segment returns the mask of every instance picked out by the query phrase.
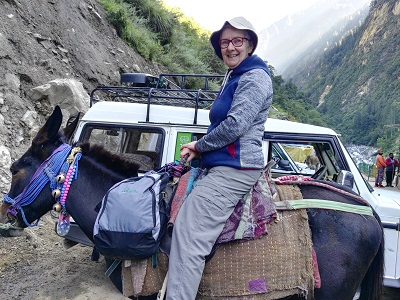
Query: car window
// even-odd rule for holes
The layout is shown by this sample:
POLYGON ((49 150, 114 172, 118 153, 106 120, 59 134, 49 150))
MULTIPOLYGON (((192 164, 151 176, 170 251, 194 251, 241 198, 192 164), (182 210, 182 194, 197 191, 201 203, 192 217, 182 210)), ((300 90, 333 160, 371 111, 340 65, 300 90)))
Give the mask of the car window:
POLYGON ((128 160, 136 163, 140 166, 139 171, 145 172, 160 167, 162 154, 164 135, 163 131, 159 129, 142 127, 122 127, 87 125, 84 131, 82 142, 88 142, 101 145, 107 150, 120 155, 128 160))
POLYGON ((278 172, 293 174, 297 174, 312 175, 321 165, 319 160, 315 153, 313 146, 309 145, 298 144, 288 143, 282 143, 272 142, 272 151, 273 159, 277 161, 277 164, 272 168, 278 172))

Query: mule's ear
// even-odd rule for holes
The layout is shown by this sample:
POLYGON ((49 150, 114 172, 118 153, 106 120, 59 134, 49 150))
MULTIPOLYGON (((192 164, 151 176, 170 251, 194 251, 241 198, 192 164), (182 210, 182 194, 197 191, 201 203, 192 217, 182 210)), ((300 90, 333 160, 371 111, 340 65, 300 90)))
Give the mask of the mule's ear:
POLYGON ((39 131, 37 135, 34 139, 33 142, 39 144, 43 144, 48 141, 58 138, 58 132, 61 126, 62 120, 62 113, 60 107, 57 105, 52 113, 43 126, 39 131))
POLYGON ((77 126, 78 122, 79 122, 80 112, 75 116, 72 117, 71 116, 67 122, 67 124, 63 131, 65 136, 69 142, 77 126))

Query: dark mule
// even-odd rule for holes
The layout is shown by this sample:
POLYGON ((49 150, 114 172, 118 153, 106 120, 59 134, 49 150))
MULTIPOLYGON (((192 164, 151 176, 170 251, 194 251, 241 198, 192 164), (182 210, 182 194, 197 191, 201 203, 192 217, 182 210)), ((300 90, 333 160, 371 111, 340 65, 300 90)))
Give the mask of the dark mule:
MULTIPOLYGON (((320 275, 322 284, 321 288, 315 290, 315 299, 338 299, 342 300, 351 299, 361 285, 361 299, 377 300, 382 299, 383 255, 384 247, 383 242, 383 230, 378 216, 374 213, 376 217, 340 212, 331 210, 309 209, 308 212, 314 246, 318 259, 320 275)), ((108 189, 115 183, 127 177, 136 176, 137 166, 130 164, 116 156, 106 152, 99 147, 86 145, 82 150, 82 156, 79 162, 78 179, 73 181, 66 202, 67 210, 89 238, 92 239, 93 227, 97 213, 95 209, 108 189)), ((76 126, 76 122, 67 127, 63 134, 59 129, 61 125, 62 116, 60 108, 56 107, 54 111, 33 141, 32 145, 24 155, 12 165, 11 170, 13 177, 10 191, 7 199, 13 199, 21 194, 43 162, 61 145, 65 144, 76 126)), ((12 208, 10 204, 5 202, 0 206, 0 223, 11 223, 15 228, 24 227, 33 222, 52 209, 54 203, 48 183, 34 199, 19 209, 15 219, 6 211, 12 208)), ((304 198, 318 198, 354 204, 359 204, 359 200, 330 190, 319 186, 307 185, 299 185, 304 198)), ((118 289, 121 290, 121 270, 117 269, 111 279, 118 289)), ((343 190, 340 185, 335 186, 343 190)))

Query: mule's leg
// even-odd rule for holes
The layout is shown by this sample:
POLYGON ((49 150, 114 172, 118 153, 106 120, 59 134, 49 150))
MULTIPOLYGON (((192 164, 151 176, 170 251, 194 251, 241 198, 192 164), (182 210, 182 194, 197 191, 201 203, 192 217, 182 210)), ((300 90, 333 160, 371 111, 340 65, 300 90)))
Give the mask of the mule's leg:
POLYGON ((91 260, 94 261, 98 262, 100 258, 100 254, 98 250, 94 247, 93 248, 91 256, 91 260))

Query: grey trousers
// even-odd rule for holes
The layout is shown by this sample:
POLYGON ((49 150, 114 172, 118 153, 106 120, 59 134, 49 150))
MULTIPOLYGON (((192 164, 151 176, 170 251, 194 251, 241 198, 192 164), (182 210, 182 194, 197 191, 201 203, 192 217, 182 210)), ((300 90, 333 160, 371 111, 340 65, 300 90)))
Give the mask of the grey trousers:
POLYGON ((382 184, 384 177, 384 171, 385 167, 377 167, 377 175, 375 183, 377 185, 382 185, 382 184))
POLYGON ((208 174, 201 180, 197 184, 180 209, 179 213, 174 225, 169 262, 167 292, 166 300, 194 300, 196 296, 201 279, 205 264, 205 257, 210 253, 215 242, 222 231, 226 221, 232 213, 237 203, 251 188, 256 182, 261 174, 261 170, 240 170, 228 167, 219 166, 210 169, 208 174))

